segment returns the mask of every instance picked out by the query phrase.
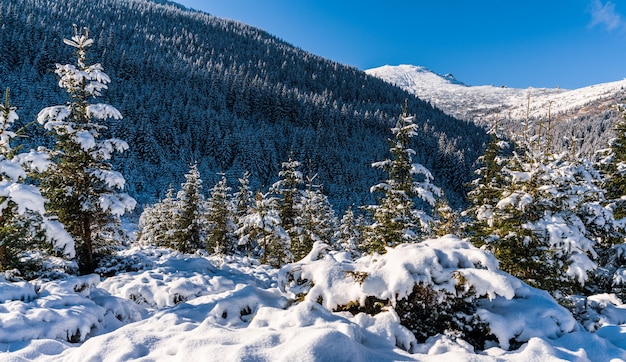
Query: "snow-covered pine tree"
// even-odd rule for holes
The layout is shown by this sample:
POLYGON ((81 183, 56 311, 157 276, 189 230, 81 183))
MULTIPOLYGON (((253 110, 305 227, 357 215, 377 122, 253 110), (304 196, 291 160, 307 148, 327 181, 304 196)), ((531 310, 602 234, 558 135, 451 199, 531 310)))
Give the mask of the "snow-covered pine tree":
MULTIPOLYGON (((240 179, 238 179, 239 185, 237 192, 234 193, 232 202, 234 211, 235 233, 238 237, 241 229, 243 234, 247 234, 244 225, 246 215, 251 211, 252 205, 252 193, 249 186, 249 172, 245 171, 240 179)), ((236 246, 237 252, 239 252, 246 256, 251 257, 255 247, 255 246, 249 243, 254 240, 247 238, 237 240, 237 244, 236 246)))
POLYGON ((175 211, 175 218, 174 229, 172 233, 172 244, 173 248, 183 253, 192 253, 205 247, 208 227, 206 216, 207 204, 203 192, 203 183, 196 163, 190 165, 189 172, 183 176, 186 180, 181 186, 181 190, 177 193, 178 207, 175 211))
POLYGON ((442 197, 438 199, 434 209, 435 213, 431 233, 435 237, 439 237, 447 235, 455 235, 460 237, 462 233, 461 231, 462 227, 461 226, 460 214, 449 205, 445 197, 442 197))
POLYGON ((153 244, 162 247, 174 248, 173 233, 175 229, 175 222, 178 210, 177 201, 174 196, 174 188, 170 185, 163 200, 152 205, 146 207, 140 216, 138 226, 138 234, 137 239, 140 244, 147 245, 153 244))
POLYGON ((469 195, 474 204, 472 210, 476 220, 472 228, 474 242, 493 252, 500 262, 501 268, 535 286, 553 292, 557 297, 579 291, 597 265, 591 260, 596 257, 596 247, 607 233, 612 233, 613 227, 611 211, 603 207, 604 193, 598 186, 601 180, 600 175, 589 162, 581 158, 571 159, 567 153, 551 154, 543 141, 537 137, 525 137, 519 139, 517 151, 501 162, 501 176, 496 183, 493 178, 483 179, 469 195))
POLYGON ((614 128, 615 137, 609 141, 609 148, 598 151, 599 159, 597 165, 603 176, 602 186, 606 191, 606 207, 612 211, 614 220, 614 233, 605 233, 603 242, 596 248, 598 253, 598 268, 594 274, 593 284, 598 288, 597 292, 615 292, 622 298, 626 297, 626 293, 623 287, 626 283, 626 243, 624 243, 626 235, 626 108, 623 104, 615 108, 621 113, 621 119, 615 123, 614 128))
POLYGON ((606 153, 601 161, 599 166, 604 175, 604 182, 603 186, 606 190, 606 198, 611 204, 611 208, 613 209, 615 218, 619 220, 626 218, 626 180, 626 108, 620 105, 617 110, 622 113, 622 117, 614 126, 615 137, 610 142, 608 150, 602 150, 606 153))
POLYGON ((208 203, 206 218, 208 225, 208 232, 206 240, 206 250, 219 255, 230 254, 234 252, 236 242, 234 233, 236 225, 233 220, 233 213, 229 195, 230 189, 227 184, 226 176, 222 172, 220 181, 213 187, 208 203))
POLYGON ((344 250, 350 253, 354 259, 361 256, 361 232, 363 225, 359 223, 359 219, 355 215, 351 207, 349 207, 345 212, 340 222, 338 231, 336 237, 338 245, 344 250))
POLYGON ((366 249, 370 252, 385 253, 385 247, 392 247, 407 242, 413 242, 417 240, 417 234, 422 231, 427 231, 432 218, 423 210, 416 207, 416 200, 432 207, 436 204, 436 196, 441 196, 441 189, 431 183, 433 178, 432 173, 422 165, 413 162, 412 157, 416 152, 409 147, 410 141, 416 134, 417 126, 414 122, 414 117, 407 115, 406 105, 395 127, 391 129, 394 139, 390 139, 390 151, 392 158, 373 163, 373 167, 382 169, 388 173, 388 179, 372 187, 370 191, 382 194, 377 205, 372 205, 367 208, 372 212, 374 223, 370 226, 366 242, 366 249))
POLYGON ((502 132, 497 123, 488 132, 490 139, 483 156, 479 157, 478 161, 481 166, 474 172, 479 176, 471 182, 471 189, 468 193, 467 197, 471 205, 464 213, 470 215, 472 221, 467 226, 466 234, 469 234, 477 245, 483 245, 484 241, 489 239, 493 228, 498 226, 493 225, 494 220, 490 218, 496 205, 499 201, 505 187, 505 180, 506 174, 503 170, 504 164, 509 161, 510 151, 510 143, 505 140, 502 132))
POLYGON ((261 263, 266 263, 278 268, 294 260, 290 250, 290 238, 282 227, 276 198, 269 194, 264 194, 258 190, 255 196, 254 202, 248 213, 241 222, 241 226, 236 232, 240 239, 240 244, 247 245, 255 247, 254 254, 260 258, 261 263))
POLYGON ((306 178, 306 189, 300 193, 296 206, 297 215, 295 221, 295 225, 291 237, 291 250, 295 260, 300 260, 308 255, 316 241, 321 241, 329 245, 334 245, 333 235, 338 223, 335 213, 326 196, 321 190, 321 186, 315 183, 316 175, 306 178))
POLYGON ((297 205, 299 202, 301 188, 304 183, 302 172, 298 170, 301 165, 299 161, 293 160, 290 156, 288 161, 281 164, 281 169, 279 173, 280 180, 275 182, 269 190, 277 196, 278 208, 282 227, 291 238, 299 233, 296 229, 297 205))
POLYGON ((109 119, 122 119, 120 112, 111 105, 101 103, 91 104, 90 99, 100 96, 110 80, 99 63, 87 65, 87 52, 93 42, 85 28, 79 31, 76 27, 72 39, 64 39, 64 43, 75 49, 76 64, 57 64, 55 72, 60 79, 59 86, 65 89, 70 98, 67 104, 44 108, 38 115, 38 122, 56 138, 55 148, 50 151, 53 166, 41 175, 40 181, 42 193, 49 200, 48 209, 58 217, 77 244, 78 261, 82 273, 92 273, 96 266, 96 255, 108 252, 119 243, 122 232, 119 226, 120 216, 134 208, 136 203, 134 199, 120 191, 124 188, 125 180, 121 173, 114 171, 109 161, 115 152, 122 152, 128 149, 128 144, 122 140, 113 138, 101 139, 102 133, 107 127, 97 122, 109 119))
POLYGON ((18 118, 15 107, 10 104, 9 97, 9 91, 7 88, 4 104, 0 104, 0 272, 15 269, 24 277, 30 277, 26 269, 28 263, 37 262, 30 257, 25 257, 25 252, 30 252, 30 256, 38 254, 43 257, 42 252, 49 250, 73 258, 75 253, 73 240, 58 221, 47 216, 44 206, 44 199, 37 187, 27 182, 27 173, 45 170, 50 164, 47 154, 34 151, 26 153, 18 153, 10 144, 17 134, 9 129, 18 118))

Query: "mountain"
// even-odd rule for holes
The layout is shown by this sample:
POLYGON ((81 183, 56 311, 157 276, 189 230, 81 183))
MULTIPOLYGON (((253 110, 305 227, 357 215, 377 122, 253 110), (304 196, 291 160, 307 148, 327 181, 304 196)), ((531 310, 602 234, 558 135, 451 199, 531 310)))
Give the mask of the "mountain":
POLYGON ((572 138, 577 140, 576 149, 587 154, 604 147, 613 134, 611 128, 612 122, 620 115, 611 108, 623 102, 626 80, 594 85, 574 90, 558 88, 532 88, 522 89, 488 85, 478 86, 469 86, 448 75, 440 75, 420 66, 407 65, 387 66, 366 70, 368 74, 375 76, 400 87, 441 109, 452 116, 471 121, 479 125, 487 127, 496 119, 504 126, 514 132, 520 132, 523 128, 521 120, 525 120, 527 116, 534 121, 552 119, 554 128, 555 139, 561 139, 555 146, 559 150, 570 146, 572 138))
MULTIPOLYGON (((261 30, 238 22, 222 19, 166 1, 126 0, 26 0, 0 2, 0 87, 11 87, 11 101, 17 108, 22 124, 31 123, 42 108, 68 101, 52 72, 55 64, 72 62, 71 50, 61 41, 72 35, 73 24, 88 27, 95 42, 90 59, 101 63, 112 81, 102 100, 118 108, 124 117, 124 121, 108 123, 110 134, 130 143, 130 151, 115 164, 126 177, 128 192, 142 204, 153 202, 163 195, 168 185, 179 186, 190 163, 196 162, 208 189, 219 179, 218 172, 225 172, 232 186, 245 170, 250 171, 252 188, 266 188, 277 179, 281 164, 291 156, 305 165, 304 173, 317 174, 336 209, 373 202, 369 187, 385 177, 370 164, 387 157, 390 132, 407 98, 408 112, 416 116, 420 135, 414 138, 415 160, 428 167, 453 203, 462 203, 464 185, 471 176, 473 163, 480 154, 486 138, 485 131, 472 123, 449 116, 409 93, 352 67, 345 66, 299 49, 261 30)), ((43 131, 30 125, 28 144, 35 146, 49 142, 43 131)))

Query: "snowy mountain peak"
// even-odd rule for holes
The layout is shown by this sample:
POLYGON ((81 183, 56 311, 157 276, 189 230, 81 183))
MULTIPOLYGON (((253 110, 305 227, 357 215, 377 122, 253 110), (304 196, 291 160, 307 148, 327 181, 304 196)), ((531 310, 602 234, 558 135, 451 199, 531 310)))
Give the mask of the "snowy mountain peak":
POLYGON ((452 84, 465 86, 464 84, 455 79, 451 72, 445 75, 441 75, 432 71, 426 67, 413 65, 402 64, 397 66, 386 65, 368 70, 365 73, 375 76, 400 87, 411 91, 420 90, 426 87, 434 88, 452 84))
POLYGON ((403 89, 432 104, 451 116, 473 122, 486 128, 497 118, 501 127, 507 128, 510 133, 520 133, 524 119, 553 119, 557 121, 553 128, 556 149, 563 151, 572 147, 571 140, 576 139, 575 150, 590 156, 598 149, 606 147, 609 139, 613 137, 612 126, 615 119, 621 117, 617 112, 613 112, 611 107, 624 102, 626 85, 626 80, 605 83, 572 90, 558 88, 536 88, 530 87, 526 89, 499 87, 489 85, 477 86, 470 86, 456 80, 451 74, 439 75, 421 66, 406 65, 392 66, 387 65, 365 71, 369 74, 382 79, 403 89))
POLYGON ((553 114, 562 113, 581 108, 589 103, 603 99, 614 99, 616 94, 620 94, 626 86, 626 80, 600 84, 573 90, 558 88, 534 88, 530 87, 526 89, 499 87, 489 85, 477 86, 469 86, 457 80, 450 74, 440 75, 420 66, 407 65, 391 66, 388 65, 367 70, 365 72, 400 87, 433 104, 449 114, 462 119, 471 120, 479 124, 485 124, 486 120, 482 119, 487 115, 497 112, 503 117, 513 119, 521 119, 526 117, 528 111, 530 117, 545 117, 549 111, 553 114))

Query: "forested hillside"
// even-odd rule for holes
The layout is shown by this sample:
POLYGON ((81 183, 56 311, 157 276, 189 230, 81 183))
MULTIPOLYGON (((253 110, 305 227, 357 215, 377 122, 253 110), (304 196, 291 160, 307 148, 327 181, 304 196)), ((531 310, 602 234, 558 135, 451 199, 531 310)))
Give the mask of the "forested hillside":
MULTIPOLYGON (((128 181, 127 190, 142 205, 160 198, 170 184, 179 186, 190 163, 197 162, 199 171, 209 186, 219 179, 218 172, 224 172, 232 185, 247 169, 252 188, 268 187, 278 178, 281 163, 291 156, 304 164, 304 172, 317 175, 334 206, 340 209, 352 204, 360 205, 373 201, 368 188, 383 175, 370 164, 384 157, 388 149, 389 130, 401 113, 404 100, 408 98, 408 111, 415 115, 419 130, 412 146, 416 151, 415 159, 433 172, 436 184, 442 186, 451 202, 458 205, 463 196, 463 186, 471 177, 472 164, 481 153, 486 139, 485 131, 472 124, 452 118, 406 92, 355 69, 324 59, 292 46, 259 29, 199 12, 190 11, 172 3, 126 0, 81 1, 26 0, 0 2, 0 86, 11 88, 12 103, 17 106, 22 124, 30 123, 44 106, 65 101, 53 72, 54 64, 69 61, 71 54, 61 41, 72 32, 72 24, 88 27, 95 42, 92 56, 102 63, 112 80, 104 100, 118 108, 124 117, 123 126, 110 123, 111 136, 119 136, 129 143, 131 150, 115 162, 128 181)), ((50 142, 36 126, 26 128, 33 145, 50 142)))

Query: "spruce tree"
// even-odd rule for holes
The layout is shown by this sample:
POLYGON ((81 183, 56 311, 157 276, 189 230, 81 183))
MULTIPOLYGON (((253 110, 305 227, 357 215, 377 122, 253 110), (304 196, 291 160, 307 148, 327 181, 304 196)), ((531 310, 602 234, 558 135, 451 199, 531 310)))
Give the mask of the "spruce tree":
POLYGON ((163 200, 146 207, 140 216, 138 226, 138 234, 137 239, 140 244, 148 245, 153 244, 162 247, 174 248, 173 234, 175 229, 175 222, 177 215, 177 201, 174 196, 174 188, 170 185, 163 200))
POLYGON ((100 64, 87 64, 87 51, 94 44, 86 29, 80 31, 75 27, 75 35, 70 39, 64 39, 64 43, 74 48, 76 57, 76 64, 56 64, 56 73, 60 79, 59 86, 65 89, 70 99, 66 104, 44 108, 38 115, 38 122, 55 137, 56 143, 51 153, 53 165, 40 179, 42 192, 49 201, 48 206, 49 210, 56 215, 76 242, 79 265, 83 273, 92 273, 96 266, 96 256, 111 251, 119 242, 122 232, 119 226, 121 215, 135 208, 135 200, 121 191, 124 187, 125 180, 121 173, 114 171, 109 161, 115 152, 122 152, 128 149, 128 144, 120 139, 100 139, 108 127, 97 122, 109 119, 119 120, 123 117, 118 110, 107 104, 99 103, 91 104, 90 100, 101 95, 110 81, 100 64))
POLYGON ((73 258, 75 253, 73 240, 57 221, 47 216, 44 205, 44 200, 38 188, 34 185, 28 183, 28 172, 44 171, 49 165, 48 155, 35 151, 20 153, 10 145, 17 134, 10 129, 18 117, 15 107, 10 104, 9 97, 9 91, 7 88, 4 104, 0 104, 0 272, 8 270, 16 270, 24 277, 30 277, 35 270, 28 270, 28 264, 38 262, 31 257, 38 254, 43 258, 48 250, 73 258), (26 257, 27 251, 32 256, 26 257))
POLYGON ((305 190, 301 192, 300 196, 296 205, 297 216, 291 237, 291 250, 295 260, 299 260, 305 257, 311 250, 315 242, 320 241, 332 246, 334 243, 333 237, 334 231, 337 227, 337 221, 335 213, 326 196, 321 190, 321 186, 315 183, 316 175, 312 177, 307 177, 305 190))
POLYGON ((243 219, 240 227, 236 232, 240 238, 240 243, 254 248, 254 255, 259 257, 261 263, 265 263, 278 268, 289 262, 293 261, 293 257, 290 250, 291 248, 289 237, 281 225, 281 221, 278 209, 277 200, 270 194, 264 194, 258 190, 255 196, 253 204, 248 213, 243 219))
POLYGON ((354 259, 361 256, 361 252, 360 247, 362 236, 361 230, 363 226, 359 223, 359 219, 355 215, 351 207, 349 207, 345 212, 340 222, 336 238, 337 238, 337 242, 341 249, 350 253, 354 259))
POLYGON ((175 222, 172 238, 173 247, 177 250, 183 253, 192 253, 205 247, 208 225, 206 217, 207 204, 203 192, 203 183, 198 170, 197 164, 191 164, 188 173, 184 175, 186 181, 181 185, 181 189, 177 194, 178 203, 174 218, 175 222))
POLYGON ((436 202, 436 197, 441 194, 441 190, 431 183, 433 176, 423 165, 413 162, 412 157, 416 152, 409 147, 411 139, 417 134, 417 126, 414 122, 414 117, 407 115, 406 106, 395 127, 391 129, 394 139, 390 140, 390 151, 392 158, 373 163, 372 166, 387 171, 388 179, 372 187, 370 191, 382 194, 377 205, 373 205, 369 207, 373 215, 374 222, 371 226, 367 236, 367 248, 369 252, 385 253, 385 247, 392 247, 402 243, 417 241, 418 233, 428 231, 431 218, 428 213, 417 206, 417 201, 428 207, 433 207, 436 202))
POLYGON ((290 157, 288 162, 283 162, 279 174, 280 180, 273 184, 271 188, 271 192, 277 195, 278 208, 282 226, 287 232, 290 237, 294 236, 299 232, 296 230, 297 206, 299 202, 301 188, 304 183, 302 172, 299 169, 301 165, 299 161, 294 160, 290 157))
POLYGON ((227 185, 227 180, 224 173, 221 179, 213 188, 208 203, 206 218, 208 226, 208 232, 206 240, 206 249, 210 252, 221 255, 233 253, 235 245, 235 235, 234 237, 235 224, 233 220, 232 206, 230 203, 230 197, 229 193, 230 189, 227 185))
MULTIPOLYGON (((237 192, 234 193, 232 202, 234 206, 235 233, 236 237, 242 234, 248 234, 245 225, 246 217, 250 212, 252 208, 252 193, 249 186, 249 172, 245 171, 240 179, 238 179, 239 185, 237 192)), ((255 248, 251 243, 253 241, 248 238, 237 240, 237 244, 236 247, 237 251, 248 257, 251 257, 255 248)))
POLYGON ((622 107, 618 108, 622 115, 621 119, 617 121, 614 127, 615 137, 610 141, 608 153, 600 163, 600 167, 604 174, 605 181, 603 186, 606 191, 606 198, 611 204, 610 206, 613 210, 616 219, 621 219, 626 218, 626 181, 626 109, 622 107))
POLYGON ((482 171, 469 196, 473 204, 471 212, 475 220, 470 230, 473 242, 493 252, 500 262, 501 269, 514 275, 537 287, 550 291, 557 297, 580 291, 597 266, 593 260, 597 254, 596 248, 615 230, 611 211, 603 207, 604 191, 600 188, 601 178, 591 163, 580 157, 572 158, 567 153, 551 154, 549 146, 541 137, 518 137, 517 149, 509 156, 501 159, 497 164, 500 175, 482 171))

